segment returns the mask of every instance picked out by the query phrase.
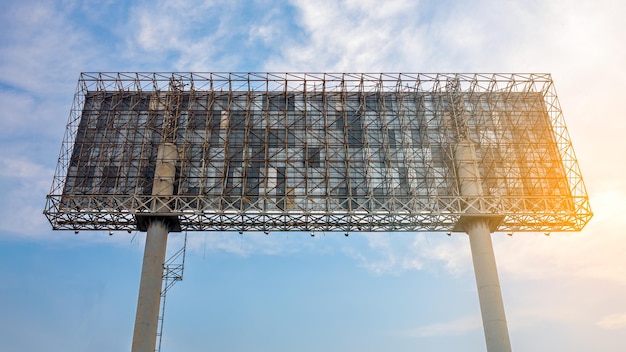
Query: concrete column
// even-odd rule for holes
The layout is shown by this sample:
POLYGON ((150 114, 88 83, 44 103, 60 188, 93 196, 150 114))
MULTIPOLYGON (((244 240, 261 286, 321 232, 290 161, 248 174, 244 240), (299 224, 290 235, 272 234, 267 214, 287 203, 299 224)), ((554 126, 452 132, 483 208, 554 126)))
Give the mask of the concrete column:
POLYGON ((511 348, 504 307, 494 254, 488 220, 479 218, 468 221, 466 227, 470 242, 473 263, 478 291, 484 330, 487 347, 487 352, 510 352, 511 348))
MULTIPOLYGON (((173 195, 178 153, 176 145, 172 143, 163 143, 159 145, 158 150, 153 185, 152 194, 156 196, 162 196, 160 200, 166 200, 168 196, 172 196, 173 195)), ((152 212, 162 213, 169 212, 169 209, 158 202, 154 202, 152 212)))
POLYGON ((165 261, 168 230, 167 226, 162 220, 154 220, 148 227, 143 261, 133 339, 132 346, 132 352, 155 352, 161 296, 163 269, 163 265, 165 261))
MULTIPOLYGON (((168 225, 162 216, 154 216, 147 227, 147 234, 142 269, 132 347, 132 352, 155 352, 161 298, 161 294, 168 233, 168 225)), ((164 205, 169 196, 173 195, 175 176, 175 169, 177 158, 177 146, 172 143, 161 143, 158 149, 152 195, 161 196, 152 204, 152 212, 161 214, 170 212, 169 208, 164 205)))
POLYGON ((480 172, 478 168, 477 159, 473 142, 469 140, 464 140, 457 143, 455 153, 457 172, 461 195, 465 197, 471 203, 465 211, 466 216, 462 216, 463 226, 469 237, 481 311, 486 342, 488 352, 510 352, 511 348, 501 292, 491 237, 491 233, 489 225, 489 216, 494 214, 485 214, 479 203, 471 202, 483 194, 480 172))
MULTIPOLYGON (((462 141, 457 143, 455 151, 455 159, 457 170, 457 174, 461 195, 468 198, 481 196, 483 192, 480 173, 477 162, 477 158, 473 142, 469 141, 462 141)), ((474 205, 465 210, 466 213, 480 213, 480 209, 474 205)))

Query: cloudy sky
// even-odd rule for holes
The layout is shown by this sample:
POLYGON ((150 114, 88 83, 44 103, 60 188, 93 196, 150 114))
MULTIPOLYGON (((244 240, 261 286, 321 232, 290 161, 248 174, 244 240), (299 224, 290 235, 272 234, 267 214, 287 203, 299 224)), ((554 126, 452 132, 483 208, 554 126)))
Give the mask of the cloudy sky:
MULTIPOLYGON (((0 17, 0 216, 0 349, 8 351, 130 351, 145 234, 139 233, 53 232, 42 214, 78 78, 82 71, 190 71, 551 72, 587 186, 595 216, 582 232, 547 236, 533 233, 493 234, 513 351, 622 351, 626 342, 626 183, 626 115, 623 104, 626 87, 626 3, 619 0, 490 0, 474 1, 434 0, 150 1, 4 0, 0 17)), ((190 233, 184 281, 173 287, 168 296, 162 351, 485 351, 485 346, 467 236, 460 234, 367 234, 311 236, 297 233, 271 235, 190 233)), ((173 252, 183 244, 181 234, 173 234, 169 246, 173 252)))

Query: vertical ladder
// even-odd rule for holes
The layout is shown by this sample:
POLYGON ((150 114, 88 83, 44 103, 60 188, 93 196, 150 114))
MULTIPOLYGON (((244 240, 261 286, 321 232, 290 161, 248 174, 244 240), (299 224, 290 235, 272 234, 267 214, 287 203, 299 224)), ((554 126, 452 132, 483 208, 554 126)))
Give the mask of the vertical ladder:
POLYGON ((183 280, 184 265, 185 261, 187 236, 187 232, 185 232, 184 243, 182 248, 181 248, 168 259, 163 265, 163 287, 161 293, 161 313, 158 318, 157 341, 155 352, 160 352, 161 346, 164 322, 166 299, 167 291, 177 282, 183 280))

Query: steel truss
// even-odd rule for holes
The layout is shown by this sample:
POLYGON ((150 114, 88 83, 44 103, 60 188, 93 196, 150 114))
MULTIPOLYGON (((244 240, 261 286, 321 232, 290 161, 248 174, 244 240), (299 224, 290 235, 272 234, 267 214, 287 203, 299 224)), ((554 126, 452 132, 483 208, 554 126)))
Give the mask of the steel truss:
POLYGON ((582 229, 592 215, 588 198, 551 78, 549 74, 428 74, 266 73, 83 73, 80 77, 51 190, 44 211, 55 229, 92 230, 136 230, 138 217, 149 215, 177 216, 182 231, 452 231, 468 212, 493 215, 493 231, 576 231, 582 229), (454 164, 454 145, 463 138, 474 142, 483 191, 481 196, 462 197, 454 164), (151 195, 158 143, 175 142, 178 152, 174 197, 151 195))

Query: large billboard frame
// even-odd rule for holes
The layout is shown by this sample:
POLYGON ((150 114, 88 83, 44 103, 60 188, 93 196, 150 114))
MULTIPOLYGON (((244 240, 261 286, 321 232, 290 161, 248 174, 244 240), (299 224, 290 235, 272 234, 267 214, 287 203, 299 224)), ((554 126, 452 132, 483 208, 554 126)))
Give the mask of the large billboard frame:
MULTIPOLYGON (((201 231, 456 231, 471 212, 492 218, 492 231, 579 231, 592 216, 586 191, 550 74, 523 74, 285 73, 154 73, 81 73, 45 212, 54 229, 81 230, 132 230, 145 228, 145 220, 153 215, 172 219, 176 230, 201 231), (130 154, 117 157, 131 162, 135 159, 156 159, 156 144, 179 138, 180 163, 185 164, 183 149, 193 141, 181 142, 178 130, 185 126, 181 121, 190 116, 182 101, 202 94, 227 96, 228 104, 221 109, 222 120, 234 121, 234 106, 243 111, 242 134, 248 144, 253 114, 250 105, 261 99, 270 102, 273 97, 299 96, 294 104, 317 94, 326 102, 320 116, 345 116, 338 136, 345 136, 345 160, 349 160, 349 140, 362 138, 357 130, 350 130, 349 98, 374 94, 383 103, 390 96, 398 103, 417 96, 430 101, 432 111, 424 125, 434 131, 431 137, 447 156, 430 161, 447 163, 444 172, 430 178, 437 186, 451 189, 448 193, 414 194, 374 194, 347 187, 342 203, 335 206, 308 206, 308 187, 302 195, 286 189, 272 194, 275 202, 272 206, 244 206, 246 194, 233 198, 231 194, 174 194, 170 196, 154 195, 147 186, 146 191, 116 191, 117 180, 130 175, 106 177, 104 151, 94 158, 94 135, 85 135, 90 111, 102 114, 104 108, 86 108, 106 96, 123 96, 148 102, 144 106, 146 116, 160 119, 157 130, 150 143, 153 147, 149 157, 130 154), (460 193, 454 162, 454 143, 467 131, 474 142, 485 192, 471 197, 460 193), (512 151, 488 158, 481 151, 481 129, 497 134, 495 121, 481 126, 483 115, 493 119, 502 119, 502 127, 512 125, 512 121, 537 121, 534 126, 527 126, 523 135, 511 135, 511 127, 501 134, 511 141, 498 142, 512 151), (72 184, 77 178, 76 164, 79 160, 101 166, 95 177, 102 184, 111 183, 113 191, 87 191, 72 184), (529 177, 519 176, 511 182, 522 183, 531 178, 537 184, 503 189, 539 189, 527 194, 498 194, 498 183, 506 178, 506 172, 520 174, 520 168, 529 177), (539 149, 532 144, 540 140, 546 144, 542 154, 531 157, 528 165, 520 167, 520 155, 514 157, 516 165, 506 160, 508 156, 539 149), (488 106, 479 114, 473 105, 479 101, 487 101, 488 106), (541 103, 539 108, 528 109, 529 103, 516 103, 535 100, 541 103), (82 160, 78 148, 82 145, 89 145, 82 160), (362 205, 368 196, 367 205, 377 202, 382 210, 362 205), (489 168, 500 170, 500 176, 490 176, 489 168), (525 147, 510 147, 513 139, 519 140, 516 145, 525 147), (519 136, 535 136, 525 140, 519 136)), ((421 108, 405 109, 397 108, 388 110, 379 108, 372 119, 382 119, 381 115, 387 114, 401 125, 394 131, 409 131, 405 127, 415 123, 421 108)), ((379 169, 364 167, 362 173, 373 172, 398 173, 398 160, 392 158, 376 160, 363 156, 374 149, 362 146, 360 161, 388 163, 379 169)), ((270 143, 269 122, 273 115, 269 103, 259 108, 267 123, 261 129, 268 133, 263 142, 270 143)), ((403 155, 401 161, 411 168, 407 154, 411 147, 405 139, 395 136, 403 155)), ((381 125, 385 133, 379 149, 388 151, 394 129, 381 125)), ((321 153, 302 148, 300 158, 319 160, 321 153)), ((288 119, 288 98, 279 108, 276 116, 288 119)), ((236 126, 220 126, 229 133, 224 142, 235 136, 236 126)), ((329 164, 334 160, 328 148, 321 158, 329 164)), ((330 191, 318 198, 324 201, 334 199, 330 191)), ((146 184, 152 184, 153 171, 148 170, 146 184)), ((110 118, 115 112, 115 106, 105 108, 110 118)), ((264 167, 265 172, 272 175, 282 172, 264 167)), ((115 139, 108 144, 119 143, 119 129, 115 139)), ((225 163, 229 156, 223 154, 220 159, 225 163)), ((398 180, 398 176, 390 175, 389 180, 398 180)), ((224 173, 222 179, 233 175, 224 173)), ((177 172, 186 172, 183 166, 177 172)))

